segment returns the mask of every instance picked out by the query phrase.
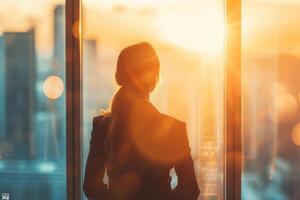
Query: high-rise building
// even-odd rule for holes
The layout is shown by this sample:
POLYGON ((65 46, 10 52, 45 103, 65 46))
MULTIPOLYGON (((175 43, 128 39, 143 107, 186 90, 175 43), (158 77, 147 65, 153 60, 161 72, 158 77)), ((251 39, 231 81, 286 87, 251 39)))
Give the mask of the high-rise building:
POLYGON ((65 9, 64 5, 57 5, 54 10, 54 55, 53 59, 54 65, 54 73, 61 76, 64 76, 65 68, 65 9))
POLYGON ((35 78, 35 32, 33 28, 26 32, 5 32, 3 35, 4 50, 5 82, 5 108, 6 139, 11 145, 11 151, 7 156, 14 159, 29 159, 33 157, 33 146, 31 138, 33 133, 32 122, 34 115, 34 106, 35 96, 34 92, 35 78))
MULTIPOLYGON (((65 83, 65 73, 66 69, 65 54, 65 5, 57 5, 54 10, 54 41, 53 64, 53 75, 59 76, 65 83)), ((53 127, 54 131, 57 136, 57 141, 59 148, 62 153, 55 157, 63 162, 64 166, 65 159, 65 155, 66 129, 66 99, 64 94, 59 98, 50 103, 49 101, 49 106, 52 111, 55 117, 54 122, 55 126, 53 127)))
POLYGON ((4 91, 5 83, 5 79, 4 58, 4 51, 3 38, 4 37, 0 36, 0 140, 2 140, 5 135, 5 89, 4 91))

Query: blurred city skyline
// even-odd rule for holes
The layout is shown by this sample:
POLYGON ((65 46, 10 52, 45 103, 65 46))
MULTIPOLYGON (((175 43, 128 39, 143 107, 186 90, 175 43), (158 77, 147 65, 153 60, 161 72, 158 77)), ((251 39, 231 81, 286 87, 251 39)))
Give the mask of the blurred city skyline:
MULTIPOLYGON (((152 43, 157 50, 161 63, 161 78, 151 100, 162 111, 186 122, 199 185, 203 191, 202 196, 206 195, 215 199, 222 199, 223 178, 224 140, 223 136, 224 120, 223 116, 224 58, 224 2, 220 0, 213 1, 195 0, 189 3, 172 0, 164 1, 139 0, 129 1, 109 1, 83 0, 83 30, 82 34, 83 44, 83 114, 83 157, 87 153, 93 117, 109 106, 110 99, 118 88, 114 80, 114 73, 118 52, 127 45, 146 40, 152 43)), ((244 0, 242 4, 242 36, 243 106, 243 153, 246 159, 243 174, 243 195, 254 194, 254 198, 278 195, 280 200, 285 200, 289 194, 282 185, 287 182, 291 188, 296 187, 289 173, 292 171, 297 172, 299 164, 298 157, 299 148, 293 140, 291 133, 298 121, 300 84, 298 80, 300 61, 300 16, 299 12, 300 4, 297 0, 244 0), (260 184, 259 190, 256 185, 260 184)), ((65 81, 64 0, 45 1, 33 0, 31 4, 26 0, 13 0, 0 2, 0 47, 3 43, 2 33, 6 32, 25 34, 34 29, 34 39, 25 44, 20 42, 14 47, 35 45, 35 49, 28 53, 35 53, 34 64, 28 67, 36 72, 35 86, 30 88, 35 94, 37 104, 34 112, 36 137, 30 144, 37 143, 36 149, 44 149, 35 156, 45 165, 37 166, 38 171, 44 173, 54 172, 59 164, 50 162, 57 160, 65 162, 65 92, 55 100, 48 99, 43 93, 42 86, 47 77, 58 76, 65 81), (12 9, 14 13, 11 18, 6 17, 11 15, 12 9)), ((24 161, 9 162, 8 165, 0 163, 0 167, 16 171, 21 174, 24 166, 24 161), (6 166, 14 166, 14 169, 6 166)), ((64 163, 62 163, 60 187, 60 195, 64 196, 64 163)), ((12 60, 22 54, 5 56, 12 60)), ((24 65, 17 64, 16 75, 24 65)), ((1 63, 5 59, 0 48, 0 59, 1 63)), ((4 98, 0 97, 0 106, 3 106, 4 98)), ((45 189, 51 188, 52 178, 45 189)), ((35 164, 30 170, 35 173, 35 164)), ((13 81, 20 79, 12 76, 13 81)), ((13 90, 10 95, 16 96, 13 90)), ((86 163, 83 158, 82 167, 86 163)), ((7 116, 0 116, 1 120, 7 116)), ((4 79, 3 73, 0 79, 4 79)))
MULTIPOLYGON (((203 1, 194 1, 191 5, 173 0, 163 1, 151 1, 147 0, 139 1, 131 1, 123 0, 107 1, 85 0, 82 3, 83 6, 83 38, 106 42, 108 47, 114 45, 118 47, 126 45, 130 42, 148 38, 160 44, 168 44, 180 48, 185 48, 197 51, 212 48, 208 51, 221 50, 217 42, 222 43, 223 38, 218 39, 221 41, 214 42, 215 34, 219 37, 223 37, 222 34, 210 32, 212 29, 220 31, 224 31, 224 23, 218 19, 217 15, 222 14, 224 9, 221 5, 217 10, 209 8, 216 6, 215 3, 205 2, 206 6, 203 10, 203 1), (176 24, 168 24, 170 18, 180 22, 181 27, 176 24), (179 9, 186 14, 179 16, 176 13, 179 9), (121 33, 117 30, 123 26, 126 27, 121 33), (126 21, 130 21, 130 26, 126 25, 126 21), (148 21, 147 26, 143 26, 145 21, 148 21), (191 30, 192 27, 193 33, 184 30, 191 30)), ((268 0, 246 0, 242 2, 244 14, 249 12, 246 10, 255 10, 256 15, 243 15, 243 32, 248 34, 244 38, 247 48, 252 49, 258 46, 251 46, 254 40, 259 42, 262 48, 274 48, 275 44, 281 51, 295 51, 295 49, 300 49, 299 42, 294 42, 292 48, 290 42, 286 38, 293 38, 293 41, 300 41, 300 27, 298 26, 299 16, 297 12, 300 7, 300 3, 296 0, 281 1, 281 0, 272 1, 268 0), (286 17, 289 17, 289 23, 286 23, 286 17), (265 16, 265 12, 268 12, 268 17, 265 16), (276 38, 276 44, 274 42, 276 38)), ((53 37, 50 29, 52 22, 52 11, 56 5, 65 2, 61 0, 45 1, 34 0, 31 4, 26 1, 1 1, 0 8, 1 13, 0 18, 0 32, 9 31, 26 31, 34 25, 36 28, 37 49, 43 54, 51 54, 53 46, 53 37), (4 17, 14 8, 14 17, 9 19, 4 17)))
MULTIPOLYGON (((149 39, 154 42, 163 45, 165 44, 180 48, 185 48, 196 51, 204 51, 208 48, 210 52, 215 51, 219 51, 223 48, 222 41, 224 25, 222 21, 222 17, 219 16, 223 11, 222 3, 215 3, 218 1, 205 2, 206 7, 200 6, 204 3, 195 1, 191 4, 179 3, 175 1, 158 2, 142 1, 136 4, 130 1, 114 1, 116 2, 105 1, 98 3, 95 1, 83 1, 83 13, 83 38, 100 40, 102 45, 120 47, 136 41, 149 39), (180 9, 182 14, 179 18, 176 12, 180 9), (213 33, 209 30, 216 29, 219 31, 213 33), (183 27, 177 27, 178 22, 183 27), (119 33, 118 29, 125 30, 119 33), (125 22, 130 20, 130 25, 125 22), (202 14, 199 15, 199 9, 202 14), (210 20, 208 24, 206 20, 210 20), (218 37, 218 41, 214 40, 218 37), (198 9, 196 5, 199 5, 198 9), (192 30, 192 32, 186 30, 192 30)), ((0 17, 0 22, 2 25, 0 31, 25 31, 32 26, 36 27, 36 32, 37 47, 38 51, 44 54, 51 54, 53 42, 52 32, 48 30, 51 25, 51 11, 58 4, 64 1, 53 1, 55 2, 41 3, 30 6, 21 4, 6 3, 2 3, 3 15, 7 12, 7 7, 14 8, 17 14, 12 21, 0 17), (40 12, 44 10, 47 12, 40 12)))

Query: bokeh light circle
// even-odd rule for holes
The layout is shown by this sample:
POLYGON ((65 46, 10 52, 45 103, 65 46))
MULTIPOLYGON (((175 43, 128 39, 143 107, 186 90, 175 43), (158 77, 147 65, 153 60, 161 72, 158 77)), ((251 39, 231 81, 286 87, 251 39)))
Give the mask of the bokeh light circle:
POLYGON ((64 83, 62 79, 60 77, 52 75, 53 76, 50 76, 44 81, 43 86, 43 91, 46 97, 53 100, 57 99, 62 96, 62 95, 64 91, 64 83))
POLYGON ((76 38, 80 38, 81 34, 81 28, 80 23, 81 22, 77 21, 73 23, 72 30, 73 36, 76 38))
POLYGON ((292 140, 294 144, 300 147, 300 123, 298 123, 293 129, 291 135, 292 140))
POLYGON ((270 102, 268 113, 269 111, 269 116, 271 120, 277 123, 288 123, 292 122, 297 118, 298 112, 298 103, 296 98, 292 95, 288 93, 281 93, 274 96, 271 103, 270 102))

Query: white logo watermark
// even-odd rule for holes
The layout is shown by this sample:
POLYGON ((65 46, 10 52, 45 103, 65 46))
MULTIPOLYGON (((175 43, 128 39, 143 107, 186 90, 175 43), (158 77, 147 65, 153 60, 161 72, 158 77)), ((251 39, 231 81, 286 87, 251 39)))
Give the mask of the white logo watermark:
POLYGON ((10 198, 9 197, 9 193, 2 193, 2 200, 9 200, 10 198))

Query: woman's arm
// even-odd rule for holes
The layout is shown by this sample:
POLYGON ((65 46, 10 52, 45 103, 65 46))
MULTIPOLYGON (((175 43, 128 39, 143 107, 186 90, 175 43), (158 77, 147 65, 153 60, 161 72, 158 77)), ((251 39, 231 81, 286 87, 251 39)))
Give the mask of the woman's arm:
POLYGON ((106 159, 106 155, 104 146, 105 130, 101 124, 103 120, 103 116, 94 118, 93 123, 93 128, 91 136, 89 153, 88 156, 86 165, 84 181, 83 190, 88 199, 94 200, 97 199, 106 199, 105 197, 107 194, 107 185, 103 183, 103 179, 105 171, 106 159))

